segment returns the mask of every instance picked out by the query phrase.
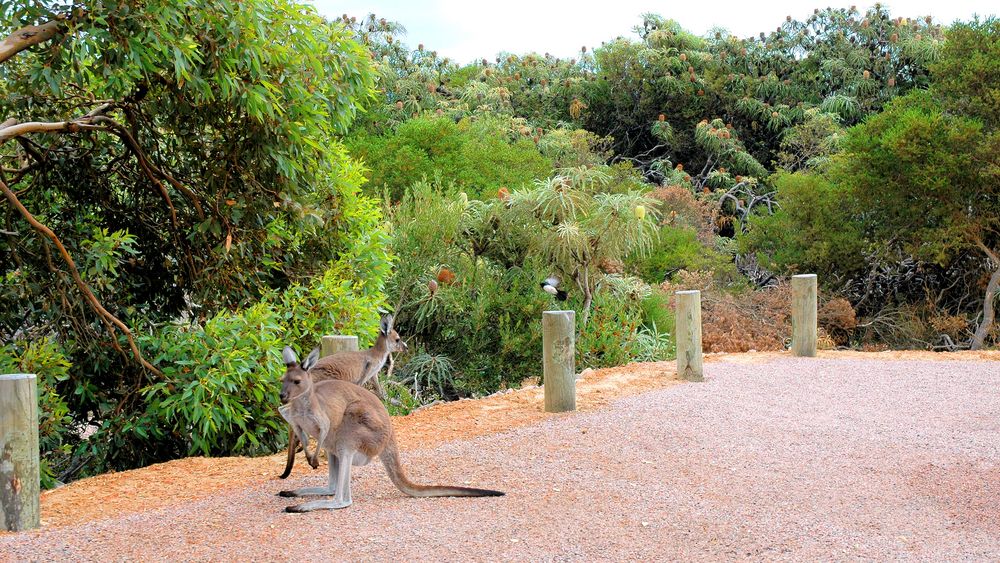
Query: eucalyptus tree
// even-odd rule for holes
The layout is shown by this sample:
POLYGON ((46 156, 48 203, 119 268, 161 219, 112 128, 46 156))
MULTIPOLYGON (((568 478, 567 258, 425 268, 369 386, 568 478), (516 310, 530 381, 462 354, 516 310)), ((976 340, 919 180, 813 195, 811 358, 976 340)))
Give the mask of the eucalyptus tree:
POLYGON ((311 6, 291 0, 108 0, 89 2, 45 1, 0 3, 0 202, 0 329, 5 353, 15 354, 34 339, 54 339, 75 367, 58 385, 79 421, 126 416, 143 409, 141 389, 154 381, 175 385, 163 376, 168 362, 200 362, 208 358, 177 358, 155 348, 143 350, 141 338, 176 320, 191 328, 219 313, 251 305, 267 294, 322 274, 330 262, 356 250, 380 224, 377 205, 360 197, 361 169, 337 140, 375 91, 370 55, 342 25, 323 20, 311 6))

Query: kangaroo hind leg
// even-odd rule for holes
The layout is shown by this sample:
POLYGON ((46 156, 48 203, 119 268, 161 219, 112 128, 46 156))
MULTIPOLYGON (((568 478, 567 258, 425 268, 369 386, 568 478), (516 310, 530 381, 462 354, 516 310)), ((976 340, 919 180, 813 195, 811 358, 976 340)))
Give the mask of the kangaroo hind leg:
POLYGON ((354 451, 341 451, 336 456, 336 484, 333 480, 335 473, 331 463, 330 478, 331 476, 330 489, 336 490, 334 499, 312 501, 297 505, 287 507, 285 512, 296 513, 309 512, 319 510, 346 508, 352 504, 350 484, 350 477, 354 451))
POLYGON ((332 455, 328 455, 328 484, 324 487, 308 487, 291 490, 284 490, 279 492, 277 496, 286 497, 319 496, 330 496, 336 494, 336 488, 339 462, 337 457, 332 455))

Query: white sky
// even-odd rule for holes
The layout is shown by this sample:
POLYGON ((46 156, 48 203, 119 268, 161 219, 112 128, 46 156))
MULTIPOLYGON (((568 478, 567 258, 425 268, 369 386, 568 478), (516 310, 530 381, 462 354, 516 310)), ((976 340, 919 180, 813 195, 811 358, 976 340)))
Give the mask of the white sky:
MULTIPOLYGON (((847 7, 854 3, 862 12, 876 2, 816 0, 812 2, 785 0, 743 1, 723 0, 652 1, 648 0, 605 0, 600 2, 556 0, 429 0, 425 1, 385 0, 311 0, 320 12, 328 17, 338 17, 343 14, 360 17, 371 13, 402 24, 408 30, 403 42, 414 48, 420 43, 444 56, 463 63, 485 57, 491 59, 501 50, 514 53, 547 52, 559 57, 574 57, 585 44, 590 49, 618 36, 632 36, 631 29, 639 23, 641 14, 651 12, 677 21, 686 29, 697 34, 704 34, 714 27, 722 27, 741 37, 753 36, 762 31, 770 32, 782 23, 787 15, 803 20, 817 7, 847 7)), ((884 2, 894 16, 914 17, 932 15, 937 23, 948 24, 957 19, 968 20, 975 14, 986 16, 997 14, 999 2, 982 0, 897 0, 884 2)))

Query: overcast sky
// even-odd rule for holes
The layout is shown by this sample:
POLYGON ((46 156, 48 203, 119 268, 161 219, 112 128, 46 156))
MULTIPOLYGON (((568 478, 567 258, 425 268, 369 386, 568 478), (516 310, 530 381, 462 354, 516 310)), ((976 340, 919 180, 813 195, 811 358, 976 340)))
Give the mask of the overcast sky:
MULTIPOLYGON (((632 36, 631 29, 640 22, 641 14, 651 12, 676 20, 687 30, 701 35, 715 27, 723 27, 741 38, 772 30, 782 23, 788 14, 799 20, 807 17, 814 7, 849 7, 851 2, 816 3, 787 0, 772 0, 763 2, 710 0, 663 1, 631 0, 606 0, 599 2, 552 0, 502 0, 498 1, 448 0, 407 1, 401 0, 312 0, 321 13, 329 17, 338 17, 345 13, 359 18, 370 13, 401 23, 408 30, 403 40, 412 47, 422 42, 426 47, 463 63, 482 57, 493 58, 499 51, 549 53, 563 57, 573 57, 585 44, 589 49, 620 35, 632 36)), ((948 24, 957 19, 968 20, 975 14, 983 16, 996 15, 999 2, 980 0, 902 0, 886 2, 894 16, 913 17, 931 15, 939 23, 948 24)), ((862 12, 875 2, 854 2, 862 12)))

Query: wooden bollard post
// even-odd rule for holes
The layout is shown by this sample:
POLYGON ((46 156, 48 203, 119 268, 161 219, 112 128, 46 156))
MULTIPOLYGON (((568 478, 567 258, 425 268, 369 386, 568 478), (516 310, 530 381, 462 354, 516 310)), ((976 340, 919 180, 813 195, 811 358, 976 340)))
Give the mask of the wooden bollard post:
POLYGON ((321 357, 325 357, 341 351, 358 351, 358 337, 345 335, 329 335, 321 337, 321 357))
POLYGON ((791 282, 792 290, 792 339, 791 350, 793 356, 812 357, 817 356, 817 276, 814 274, 794 275, 791 282))
POLYGON ((543 333, 543 366, 544 406, 546 412, 557 412, 572 411, 576 409, 575 383, 575 311, 543 311, 542 327, 543 333))
POLYGON ((35 374, 0 374, 0 530, 19 531, 40 527, 40 511, 39 502, 40 486, 37 387, 35 374))
POLYGON ((676 342, 677 370, 678 376, 687 381, 704 381, 703 372, 702 329, 700 291, 676 291, 676 342))

